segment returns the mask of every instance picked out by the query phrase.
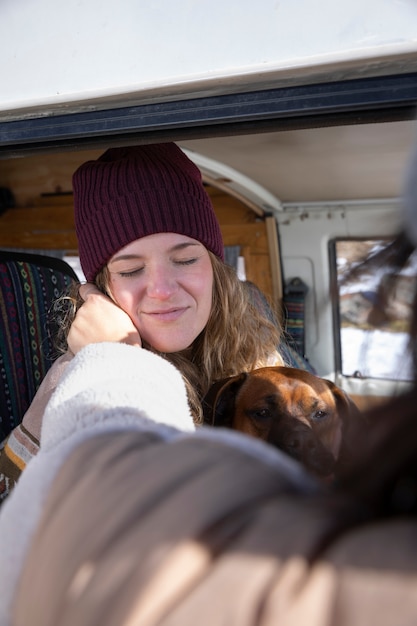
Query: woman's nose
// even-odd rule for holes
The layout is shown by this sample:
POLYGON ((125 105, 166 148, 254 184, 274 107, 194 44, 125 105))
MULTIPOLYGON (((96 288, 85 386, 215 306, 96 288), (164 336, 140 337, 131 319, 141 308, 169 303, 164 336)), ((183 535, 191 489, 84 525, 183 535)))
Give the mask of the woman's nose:
POLYGON ((147 286, 147 293, 149 297, 161 299, 169 298, 176 289, 176 282, 171 272, 165 267, 158 267, 153 269, 149 272, 147 286))

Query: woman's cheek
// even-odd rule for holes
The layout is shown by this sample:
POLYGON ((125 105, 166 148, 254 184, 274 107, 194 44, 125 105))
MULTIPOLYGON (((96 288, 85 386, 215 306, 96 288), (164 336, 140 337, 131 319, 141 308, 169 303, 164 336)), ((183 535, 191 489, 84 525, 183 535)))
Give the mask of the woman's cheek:
POLYGON ((134 312, 135 295, 135 290, 130 287, 125 285, 121 279, 114 279, 111 283, 112 294, 116 302, 124 311, 130 315, 134 312))

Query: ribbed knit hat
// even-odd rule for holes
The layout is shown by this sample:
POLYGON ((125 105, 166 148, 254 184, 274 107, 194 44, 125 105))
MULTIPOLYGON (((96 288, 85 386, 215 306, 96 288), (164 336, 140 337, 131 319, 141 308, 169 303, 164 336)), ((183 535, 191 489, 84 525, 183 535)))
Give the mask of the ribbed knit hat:
POLYGON ((172 232, 185 235, 199 241, 209 250, 223 260, 224 252, 221 230, 210 199, 203 185, 200 171, 175 143, 165 143, 130 147, 109 149, 95 161, 89 161, 81 165, 73 175, 75 221, 81 267, 88 281, 93 281, 97 274, 116 252, 134 240, 156 233, 172 232))

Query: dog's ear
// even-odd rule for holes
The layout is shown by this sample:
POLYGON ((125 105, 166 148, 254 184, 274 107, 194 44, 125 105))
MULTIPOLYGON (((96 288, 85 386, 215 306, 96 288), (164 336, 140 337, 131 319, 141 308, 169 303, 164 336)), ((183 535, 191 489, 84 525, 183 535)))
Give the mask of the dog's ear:
POLYGON ((341 444, 337 464, 339 471, 349 466, 353 466, 356 460, 361 455, 363 447, 368 435, 368 424, 364 415, 347 393, 337 386, 331 381, 326 381, 336 400, 337 409, 342 421, 342 433, 341 444))
POLYGON ((209 425, 231 427, 233 422, 235 407, 235 399, 238 391, 248 376, 246 372, 214 383, 207 393, 202 402, 204 423, 209 425))
POLYGON ((343 420, 344 419, 354 420, 357 421, 363 419, 362 414, 350 396, 343 390, 330 380, 324 379, 324 380, 332 392, 335 399, 337 408, 343 420))

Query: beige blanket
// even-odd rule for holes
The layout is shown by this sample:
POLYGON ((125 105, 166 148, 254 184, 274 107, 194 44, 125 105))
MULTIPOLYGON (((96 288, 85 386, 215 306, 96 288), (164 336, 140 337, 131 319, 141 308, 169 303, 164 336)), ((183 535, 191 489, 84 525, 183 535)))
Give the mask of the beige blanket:
POLYGON ((417 524, 407 520, 360 526, 344 530, 344 507, 326 496, 304 494, 273 468, 235 448, 208 439, 188 438, 166 443, 140 433, 97 436, 77 448, 65 464, 53 486, 18 589, 15 619, 16 626, 156 626, 252 626, 349 626, 411 626, 417 619, 417 524))

